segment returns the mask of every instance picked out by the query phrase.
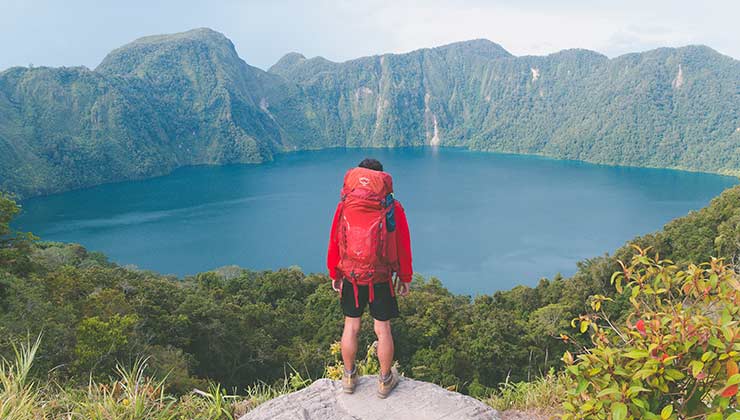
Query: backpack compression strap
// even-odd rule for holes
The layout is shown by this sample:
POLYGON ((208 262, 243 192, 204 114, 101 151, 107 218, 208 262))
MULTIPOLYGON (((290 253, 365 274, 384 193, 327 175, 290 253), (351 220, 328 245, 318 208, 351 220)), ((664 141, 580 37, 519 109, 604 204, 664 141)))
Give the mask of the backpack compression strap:
MULTIPOLYGON (((356 308, 359 308, 359 290, 358 285, 356 279, 353 279, 349 281, 353 286, 353 290, 355 301, 356 308)), ((371 280, 368 284, 368 290, 369 298, 368 300, 370 303, 374 301, 374 289, 375 283, 371 280)), ((387 282, 389 284, 390 292, 391 297, 395 297, 395 285, 393 277, 387 282)))

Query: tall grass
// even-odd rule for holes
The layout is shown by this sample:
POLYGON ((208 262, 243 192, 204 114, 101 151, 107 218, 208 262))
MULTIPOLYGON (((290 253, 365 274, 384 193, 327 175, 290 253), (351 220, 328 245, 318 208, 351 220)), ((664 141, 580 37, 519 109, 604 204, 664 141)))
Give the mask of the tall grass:
POLYGON ((500 385, 499 390, 483 401, 497 410, 528 410, 552 413, 560 407, 568 390, 574 387, 572 380, 561 372, 556 374, 552 369, 548 374, 541 376, 530 382, 522 382, 512 383, 508 381, 500 385))
POLYGON ((9 360, 5 358, 0 359, 0 419, 14 420, 37 419, 36 414, 39 403, 39 395, 33 382, 29 381, 29 374, 36 354, 41 342, 40 335, 33 344, 30 340, 19 346, 13 344, 14 357, 9 360))
MULTIPOLYGON (((90 380, 85 394, 73 396, 73 414, 89 420, 140 419, 164 420, 174 418, 176 414, 174 406, 176 400, 164 395, 164 381, 156 381, 146 375, 147 359, 138 359, 129 370, 119 365, 115 368, 119 378, 109 384, 101 384, 90 380)), ((68 393, 68 397, 74 394, 68 393)))

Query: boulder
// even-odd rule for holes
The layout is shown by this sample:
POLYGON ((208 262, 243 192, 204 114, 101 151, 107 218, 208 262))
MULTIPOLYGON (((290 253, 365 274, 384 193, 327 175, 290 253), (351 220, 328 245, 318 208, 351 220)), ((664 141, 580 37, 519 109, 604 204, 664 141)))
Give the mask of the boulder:
POLYGON ((354 394, 346 394, 342 392, 341 382, 321 378, 305 389, 279 397, 264 403, 240 418, 239 420, 407 420, 439 419, 460 420, 500 420, 500 415, 496 410, 471 397, 446 390, 434 384, 403 378, 392 394, 385 399, 380 399, 376 395, 378 377, 374 375, 360 377, 354 394))

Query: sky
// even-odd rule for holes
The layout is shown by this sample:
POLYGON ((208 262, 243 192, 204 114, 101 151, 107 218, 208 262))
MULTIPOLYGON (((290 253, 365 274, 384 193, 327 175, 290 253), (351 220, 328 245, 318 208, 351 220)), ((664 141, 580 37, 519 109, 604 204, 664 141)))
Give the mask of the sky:
POLYGON ((687 1, 683 0, 489 0, 407 0, 369 0, 361 1, 317 0, 309 1, 287 0, 162 0, 0 0, 0 70, 13 66, 97 66, 109 51, 142 36, 183 31, 199 27, 209 27, 225 34, 234 43, 239 55, 250 64, 266 70, 287 52, 299 52, 308 57, 321 56, 334 61, 342 61, 362 56, 392 52, 403 52, 477 38, 486 38, 499 44, 515 55, 542 55, 569 48, 589 48, 611 57, 665 46, 672 47, 703 43, 724 54, 740 59, 740 1, 730 0, 687 1))

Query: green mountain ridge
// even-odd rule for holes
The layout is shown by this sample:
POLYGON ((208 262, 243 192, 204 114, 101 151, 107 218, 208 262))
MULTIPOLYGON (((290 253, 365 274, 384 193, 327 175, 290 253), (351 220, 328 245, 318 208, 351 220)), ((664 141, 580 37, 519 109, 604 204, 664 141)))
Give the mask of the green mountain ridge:
POLYGON ((610 58, 589 50, 566 50, 545 56, 513 56, 499 45, 487 40, 472 40, 400 54, 384 54, 336 63, 320 57, 309 58, 289 52, 267 71, 246 64, 227 37, 206 27, 176 34, 144 37, 110 52, 97 68, 13 68, 0 72, 0 188, 23 197, 59 192, 109 182, 163 175, 178 167, 199 164, 255 163, 271 160, 277 152, 332 147, 384 147, 438 145, 499 152, 533 154, 607 164, 660 167, 740 175, 740 62, 704 46, 664 48, 610 58))

